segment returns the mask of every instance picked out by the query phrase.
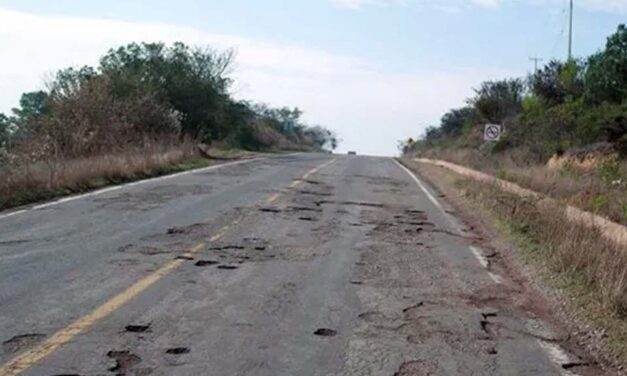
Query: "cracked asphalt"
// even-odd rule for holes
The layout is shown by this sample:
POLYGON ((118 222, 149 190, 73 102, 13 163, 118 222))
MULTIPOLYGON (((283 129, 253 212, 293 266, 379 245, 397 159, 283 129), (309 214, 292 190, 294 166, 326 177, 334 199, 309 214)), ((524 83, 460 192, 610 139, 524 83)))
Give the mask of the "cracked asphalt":
POLYGON ((394 159, 322 154, 295 154, 244 162, 129 186, 0 218, 0 374, 49 375, 377 375, 598 375, 604 373, 553 321, 547 304, 498 255, 505 250, 490 249, 480 234, 459 218, 438 193, 424 189, 394 159))

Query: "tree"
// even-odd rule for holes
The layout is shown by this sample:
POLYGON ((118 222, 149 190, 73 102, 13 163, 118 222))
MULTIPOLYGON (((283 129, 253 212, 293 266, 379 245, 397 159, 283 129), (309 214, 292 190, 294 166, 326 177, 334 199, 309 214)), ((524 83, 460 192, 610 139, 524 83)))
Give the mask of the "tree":
POLYGON ((591 56, 588 60, 588 69, 586 75, 586 100, 591 103, 598 104, 605 101, 618 104, 627 99, 627 27, 623 24, 618 26, 617 31, 607 39, 606 45, 604 50, 591 56))
POLYGON ((182 128, 184 133, 194 138, 206 141, 223 139, 231 133, 230 126, 226 121, 228 109, 231 100, 227 92, 232 79, 228 77, 234 56, 233 51, 218 52, 210 49, 191 48, 182 43, 178 42, 169 47, 162 43, 136 43, 110 50, 100 61, 100 71, 112 77, 117 95, 123 96, 139 90, 152 90, 182 115, 182 128))
POLYGON ((9 142, 11 129, 10 131, 10 123, 9 119, 5 114, 1 113, 0 114, 0 148, 6 147, 9 142))
POLYGON ((461 108, 457 109, 453 109, 448 112, 442 117, 441 122, 440 128, 442 133, 447 136, 456 136, 460 134, 463 127, 477 120, 477 114, 474 108, 468 106, 461 108))
POLYGON ((479 89, 475 89, 476 95, 467 102, 474 107, 479 115, 487 121, 497 123, 501 123, 507 118, 519 113, 522 109, 522 100, 524 92, 524 85, 522 79, 505 79, 507 80, 483 82, 479 89))
POLYGON ((552 60, 540 70, 534 73, 530 78, 530 85, 532 92, 550 106, 557 105, 563 103, 568 96, 572 98, 578 98, 583 94, 584 88, 584 81, 585 65, 581 61, 571 60, 565 63, 556 60, 552 60))
POLYGON ((26 126, 27 124, 35 119, 39 118, 46 114, 48 110, 48 94, 43 91, 26 92, 22 94, 19 103, 20 108, 13 108, 12 111, 15 117, 15 121, 18 126, 26 126))

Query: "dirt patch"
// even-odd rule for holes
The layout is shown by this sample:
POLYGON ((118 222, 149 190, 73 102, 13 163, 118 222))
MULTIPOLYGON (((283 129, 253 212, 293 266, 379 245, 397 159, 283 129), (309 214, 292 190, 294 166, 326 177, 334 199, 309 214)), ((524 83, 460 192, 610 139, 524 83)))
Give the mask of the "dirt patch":
POLYGON ((116 351, 112 350, 107 353, 107 356, 115 361, 115 365, 108 370, 117 374, 115 375, 130 375, 131 369, 135 366, 141 362, 141 358, 135 354, 127 350, 121 351, 116 351))
POLYGON ((434 375, 436 371, 436 367, 429 363, 425 361, 417 360, 409 361, 402 363, 397 372, 394 373, 394 376, 427 376, 434 375))

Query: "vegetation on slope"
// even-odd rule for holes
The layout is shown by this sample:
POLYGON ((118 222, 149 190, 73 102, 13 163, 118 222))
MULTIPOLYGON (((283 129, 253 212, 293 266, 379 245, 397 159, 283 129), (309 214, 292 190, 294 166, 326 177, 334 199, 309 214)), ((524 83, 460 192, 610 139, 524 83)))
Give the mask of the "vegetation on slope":
POLYGON ((565 62, 552 61, 525 79, 517 78, 482 83, 465 107, 451 110, 443 116, 439 125, 428 127, 425 134, 417 140, 409 139, 400 143, 400 149, 407 157, 416 155, 445 159, 489 172, 538 191, 562 198, 585 209, 602 214, 615 221, 627 223, 627 27, 620 25, 615 33, 608 38, 604 49, 585 59, 573 59, 565 62), (504 133, 499 142, 485 143, 483 139, 483 126, 487 123, 497 123, 503 125, 504 133), (562 163, 554 163, 545 168, 545 164, 553 157, 554 162, 564 155, 573 157, 562 163), (598 160, 590 159, 591 154, 601 156, 598 160))
POLYGON ((8 116, 0 113, 0 209, 46 197, 65 191, 74 191, 101 185, 103 181, 117 181, 171 170, 205 155, 196 145, 209 145, 213 148, 235 148, 255 151, 266 150, 310 150, 335 149, 337 142, 335 134, 322 126, 307 126, 301 119, 302 112, 297 108, 272 108, 266 105, 236 100, 228 93, 233 80, 229 76, 234 57, 233 52, 189 47, 180 42, 169 46, 162 43, 134 43, 107 51, 97 67, 68 68, 62 70, 48 83, 46 90, 24 93, 17 108, 8 116))

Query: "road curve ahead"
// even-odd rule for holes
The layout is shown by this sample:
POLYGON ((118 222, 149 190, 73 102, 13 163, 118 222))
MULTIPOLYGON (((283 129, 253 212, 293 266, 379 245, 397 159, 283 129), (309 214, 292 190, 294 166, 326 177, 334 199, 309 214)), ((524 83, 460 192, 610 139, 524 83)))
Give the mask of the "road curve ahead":
POLYGON ((491 265, 481 240, 452 215, 449 206, 391 158, 313 154, 295 154, 245 162, 137 184, 39 208, 0 219, 0 375, 365 375, 552 375, 599 374, 576 348, 570 348, 531 293, 506 269, 491 265))

